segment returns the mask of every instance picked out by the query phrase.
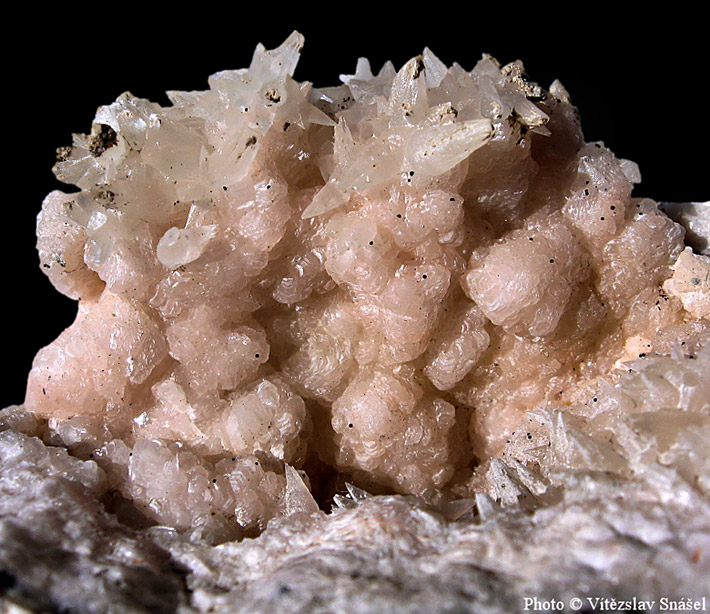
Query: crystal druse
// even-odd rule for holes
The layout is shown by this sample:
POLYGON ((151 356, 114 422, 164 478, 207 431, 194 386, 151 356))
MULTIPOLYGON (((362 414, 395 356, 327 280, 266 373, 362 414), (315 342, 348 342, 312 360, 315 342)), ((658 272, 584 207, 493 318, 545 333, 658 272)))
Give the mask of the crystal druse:
MULTIPOLYGON (((546 90, 528 80, 519 61, 503 66, 487 55, 471 70, 445 65, 428 49, 398 70, 388 63, 374 76, 366 59, 336 87, 320 88, 292 79, 303 41, 296 32, 274 51, 258 46, 249 69, 216 73, 204 92, 170 92, 168 108, 127 94, 99 110, 90 132, 59 151, 55 176, 80 190, 51 192, 44 201, 36 229, 41 266, 57 290, 79 301, 76 321, 35 357, 24 403, 0 412, 0 543, 0 563, 25 597, 97 612, 105 602, 136 608, 233 611, 236 593, 244 611, 358 610, 378 593, 382 608, 418 603, 423 612, 518 608, 520 595, 601 589, 609 593, 707 591, 710 565, 710 258, 684 244, 685 230, 650 200, 630 196, 641 175, 634 162, 618 159, 601 143, 585 143, 576 110, 559 81, 546 90), (81 564, 68 568, 37 560, 43 574, 28 572, 26 558, 41 544, 54 543, 81 564), (87 571, 96 558, 128 587, 125 591, 87 571), (311 598, 335 577, 348 580, 317 608, 311 598), (298 560, 312 564, 313 573, 295 590, 298 560), (380 548, 388 551, 392 565, 368 568, 380 548), (52 514, 71 520, 77 531, 61 528, 52 514), (180 562, 187 584, 165 562, 180 562), (53 510, 39 502, 49 494, 60 504, 53 510), (418 585, 423 574, 433 583, 430 592, 418 585)), ((693 233, 707 232, 708 208, 697 204, 691 213, 693 233)))

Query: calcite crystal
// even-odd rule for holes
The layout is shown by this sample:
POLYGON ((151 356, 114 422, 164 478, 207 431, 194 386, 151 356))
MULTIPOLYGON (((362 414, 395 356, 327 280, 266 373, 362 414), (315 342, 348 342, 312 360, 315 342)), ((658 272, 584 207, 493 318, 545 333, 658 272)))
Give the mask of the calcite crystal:
MULTIPOLYGON (((319 89, 292 78, 304 39, 296 32, 274 51, 258 46, 249 69, 215 73, 205 92, 170 92, 167 108, 127 93, 98 111, 89 135, 75 135, 72 146, 60 150, 55 175, 80 191, 50 193, 36 224, 41 267, 59 291, 79 301, 78 319, 35 358, 23 407, 4 411, 5 426, 68 450, 96 497, 133 530, 159 523, 211 545, 258 534, 281 517, 312 515, 344 503, 345 488, 388 496, 415 496, 416 504, 445 519, 489 514, 491 506, 549 506, 567 515, 575 495, 561 502, 559 492, 582 492, 585 473, 607 472, 643 485, 663 479, 706 507, 710 484, 707 444, 710 431, 710 259, 684 246, 684 230, 650 200, 631 197, 641 173, 633 162, 618 159, 601 143, 585 144, 575 109, 559 81, 546 90, 528 80, 519 61, 504 66, 485 55, 471 71, 443 64, 428 48, 397 71, 389 62, 374 76, 366 59, 336 87, 319 89)), ((8 439, 5 446, 42 446, 8 439)))

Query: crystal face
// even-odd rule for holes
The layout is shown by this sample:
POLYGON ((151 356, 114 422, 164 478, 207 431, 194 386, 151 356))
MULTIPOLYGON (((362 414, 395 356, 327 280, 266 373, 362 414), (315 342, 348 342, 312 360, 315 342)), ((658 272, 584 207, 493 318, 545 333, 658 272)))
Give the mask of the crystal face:
POLYGON ((127 94, 98 111, 91 131, 60 151, 55 175, 81 191, 48 195, 36 225, 41 266, 58 290, 80 302, 76 322, 36 356, 24 405, 47 442, 62 445, 80 459, 92 458, 105 474, 106 484, 152 521, 224 541, 258 533, 275 517, 319 510, 315 498, 325 502, 347 482, 372 492, 416 495, 442 511, 486 493, 509 504, 527 492, 543 491, 561 468, 634 472, 646 460, 631 432, 645 434, 662 458, 708 493, 707 464, 693 445, 693 432, 707 433, 710 318, 710 259, 684 246, 684 231, 651 201, 630 196, 640 170, 599 143, 585 144, 575 109, 558 81, 548 91, 527 80, 519 61, 503 66, 487 55, 470 71, 441 63, 428 49, 397 71, 388 63, 374 76, 366 59, 337 87, 319 89, 292 79, 303 41, 296 32, 274 51, 258 46, 249 69, 215 73, 205 92, 169 92, 168 108, 127 94))

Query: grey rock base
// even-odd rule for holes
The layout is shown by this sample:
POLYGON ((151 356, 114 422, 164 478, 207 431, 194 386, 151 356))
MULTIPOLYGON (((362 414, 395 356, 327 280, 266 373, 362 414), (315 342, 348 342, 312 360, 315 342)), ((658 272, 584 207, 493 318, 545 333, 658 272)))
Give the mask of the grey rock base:
POLYGON ((655 489, 646 483, 615 479, 604 473, 586 473, 570 481, 564 491, 550 491, 532 506, 516 505, 504 508, 484 495, 457 521, 448 520, 415 500, 398 496, 370 497, 354 488, 333 513, 295 516, 273 522, 259 538, 213 546, 165 527, 129 528, 103 509, 100 470, 93 462, 74 459, 63 449, 48 447, 38 439, 8 429, 0 434, 0 565, 7 609, 14 602, 32 611, 91 613, 118 612, 310 612, 495 613, 524 611, 526 598, 558 599, 569 612, 573 598, 654 599, 656 612, 661 598, 677 600, 701 599, 710 593, 710 510, 707 501, 660 471, 655 489))

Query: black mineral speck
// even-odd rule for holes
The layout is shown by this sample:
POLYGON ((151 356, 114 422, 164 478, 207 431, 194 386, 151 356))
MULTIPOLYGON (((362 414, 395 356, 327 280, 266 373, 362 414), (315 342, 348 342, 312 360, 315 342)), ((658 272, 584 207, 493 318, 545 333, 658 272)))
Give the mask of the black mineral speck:
POLYGON ((107 150, 117 144, 118 140, 116 130, 105 124, 99 124, 92 129, 92 133, 87 139, 87 148, 94 157, 99 157, 107 150))

